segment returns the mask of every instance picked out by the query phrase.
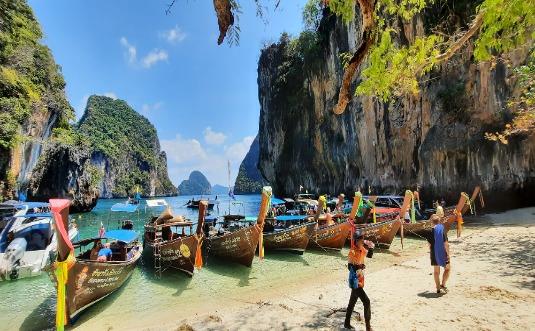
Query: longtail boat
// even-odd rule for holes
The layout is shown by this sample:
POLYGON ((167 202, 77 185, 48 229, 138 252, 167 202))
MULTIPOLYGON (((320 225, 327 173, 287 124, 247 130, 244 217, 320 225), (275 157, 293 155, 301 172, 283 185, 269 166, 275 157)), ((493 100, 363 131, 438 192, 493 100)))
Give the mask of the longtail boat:
MULTIPOLYGON (((476 187, 472 195, 472 198, 463 192, 460 195, 459 201, 455 207, 449 207, 444 209, 444 216, 440 218, 439 223, 443 224, 446 232, 449 231, 454 222, 458 222, 458 226, 462 226, 462 215, 472 208, 471 205, 474 200, 480 192, 480 188, 476 187)), ((404 235, 412 235, 421 237, 426 235, 434 226, 433 222, 429 219, 425 220, 412 221, 408 223, 403 223, 403 229, 404 235)), ((405 195, 411 200, 414 194, 408 190, 405 195)), ((460 235, 459 231, 458 235, 460 235)))
POLYGON ((351 228, 350 224, 345 219, 328 214, 321 214, 326 204, 326 196, 321 196, 318 201, 318 207, 313 219, 316 223, 313 233, 309 240, 308 247, 341 250, 344 246, 350 232, 351 228))
POLYGON ((131 275, 142 253, 142 248, 137 239, 137 232, 123 229, 107 231, 106 235, 101 238, 92 238, 73 243, 69 239, 66 229, 68 224, 68 218, 70 201, 62 199, 51 199, 50 204, 55 223, 55 229, 58 240, 58 251, 57 258, 51 269, 51 279, 56 285, 58 294, 57 299, 56 324, 57 328, 62 330, 65 325, 73 322, 83 310, 103 299, 122 286, 131 275), (100 241, 108 241, 112 252, 111 259, 104 261, 95 260, 94 249, 100 241), (93 249, 86 248, 89 244, 93 244, 93 249), (75 249, 79 249, 79 253, 75 254, 75 249))
POLYGON ((206 220, 205 229, 206 242, 204 245, 207 254, 242 264, 248 267, 251 267, 255 254, 264 225, 264 221, 269 208, 269 202, 271 194, 271 187, 264 187, 262 193, 262 199, 259 214, 252 225, 249 219, 242 216, 239 216, 233 219, 226 215, 225 220, 222 227, 214 233, 210 233, 215 231, 215 223, 212 231, 207 227, 211 224, 206 220))
POLYGON ((207 207, 206 201, 200 201, 199 206, 198 222, 195 233, 192 232, 193 223, 179 216, 174 218, 168 207, 159 217, 153 217, 144 227, 144 239, 143 243, 145 250, 145 256, 152 262, 156 273, 160 276, 163 271, 170 268, 179 270, 190 276, 193 276, 194 267, 202 268, 202 254, 201 250, 203 238, 203 224, 207 207))
POLYGON ((264 238, 264 246, 266 250, 281 250, 294 252, 299 254, 303 254, 309 242, 309 238, 313 235, 316 224, 315 222, 310 220, 308 215, 282 215, 275 218, 270 218, 265 220, 263 236, 264 238))
POLYGON ((350 225, 350 238, 352 241, 352 235, 358 228, 363 234, 365 239, 371 241, 379 247, 389 248, 396 234, 401 226, 401 222, 397 213, 383 214, 372 218, 376 221, 373 223, 367 223, 367 222, 374 207, 372 203, 363 203, 364 199, 358 191, 354 198, 353 206, 348 217, 348 222, 350 225))

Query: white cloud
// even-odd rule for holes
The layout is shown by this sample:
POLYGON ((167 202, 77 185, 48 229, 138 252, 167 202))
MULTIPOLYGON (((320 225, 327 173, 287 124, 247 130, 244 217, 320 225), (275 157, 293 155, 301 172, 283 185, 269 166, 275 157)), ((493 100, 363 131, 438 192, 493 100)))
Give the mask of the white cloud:
POLYGON ((187 34, 181 30, 181 28, 176 25, 175 27, 171 29, 166 31, 160 32, 160 37, 168 41, 169 43, 174 44, 180 43, 182 41, 186 38, 187 34))
POLYGON ((211 127, 207 127, 203 132, 205 142, 208 144, 213 145, 220 145, 224 143, 227 137, 224 133, 220 132, 216 132, 211 129, 211 127))
POLYGON ((111 98, 115 100, 118 99, 117 95, 113 92, 107 92, 101 95, 111 98))
POLYGON ((218 146, 208 149, 197 139, 187 139, 177 134, 174 139, 161 141, 162 150, 166 152, 168 159, 168 167, 170 176, 172 180, 176 185, 180 184, 182 180, 187 179, 191 171, 198 170, 202 172, 208 179, 212 185, 217 184, 227 185, 228 180, 227 167, 227 162, 230 161, 231 165, 231 184, 233 184, 242 161, 249 149, 254 137, 250 136, 246 136, 236 143, 225 146, 218 146))
POLYGON ((177 164, 186 164, 192 161, 205 161, 208 157, 206 152, 199 141, 195 139, 186 139, 182 138, 178 133, 173 140, 162 140, 161 143, 162 150, 166 151, 168 159, 177 164))
POLYGON ((131 45, 125 37, 121 37, 120 41, 121 45, 127 50, 128 63, 132 64, 136 63, 137 59, 137 50, 135 46, 131 45))
POLYGON ((164 50, 162 50, 154 49, 143 58, 141 62, 142 62, 143 67, 148 68, 149 68, 158 62, 162 61, 166 61, 168 58, 168 53, 164 50))
POLYGON ((141 113, 144 115, 148 115, 153 112, 161 108, 163 104, 164 103, 160 101, 153 104, 143 104, 141 109, 141 113))
POLYGON ((168 53, 164 50, 154 49, 138 61, 137 54, 137 48, 133 45, 129 43, 125 37, 120 37, 120 43, 125 49, 125 56, 128 60, 128 63, 135 66, 140 65, 143 67, 148 69, 158 62, 162 61, 166 61, 168 58, 168 53))
POLYGON ((225 148, 225 155, 231 160, 240 160, 237 162, 241 163, 241 162, 249 150, 254 138, 253 136, 245 136, 241 141, 231 145, 225 148))

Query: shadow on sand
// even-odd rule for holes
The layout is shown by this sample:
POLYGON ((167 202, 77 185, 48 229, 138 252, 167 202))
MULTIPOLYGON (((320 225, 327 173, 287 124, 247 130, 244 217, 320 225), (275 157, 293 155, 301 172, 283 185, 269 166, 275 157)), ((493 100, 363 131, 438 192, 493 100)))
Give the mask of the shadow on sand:
POLYGON ((416 294, 420 297, 426 298, 428 299, 439 298, 445 295, 443 294, 445 293, 440 293, 434 292, 427 291, 416 294))
MULTIPOLYGON (((238 263, 229 262, 218 258, 211 257, 206 260, 205 267, 216 274, 222 275, 236 279, 239 281, 237 285, 240 287, 245 287, 250 285, 250 279, 251 268, 245 266, 238 263)), ((254 266, 255 261, 253 261, 254 266)))
POLYGON ((304 265, 305 266, 309 266, 309 263, 303 258, 303 254, 290 251, 280 251, 276 250, 274 251, 266 251, 265 254, 265 258, 271 260, 294 263, 300 263, 304 265))
POLYGON ((177 291, 172 296, 180 296, 184 291, 188 290, 189 285, 192 280, 192 276, 190 276, 181 271, 171 268, 167 269, 162 272, 161 277, 158 276, 153 268, 152 264, 148 263, 140 263, 138 266, 141 272, 142 277, 149 282, 154 283, 158 285, 167 287, 171 289, 175 289, 177 291))

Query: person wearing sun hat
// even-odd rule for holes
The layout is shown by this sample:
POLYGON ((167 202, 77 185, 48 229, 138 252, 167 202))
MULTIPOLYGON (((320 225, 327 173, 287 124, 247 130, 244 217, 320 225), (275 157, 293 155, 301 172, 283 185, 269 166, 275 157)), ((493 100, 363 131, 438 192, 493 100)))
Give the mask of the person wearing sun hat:
POLYGON ((360 298, 364 306, 364 313, 366 328, 367 331, 371 331, 370 319, 371 321, 371 310, 370 301, 364 290, 364 280, 365 258, 368 257, 372 258, 374 245, 371 241, 364 240, 364 234, 358 229, 354 234, 350 250, 348 256, 349 286, 351 289, 351 293, 348 305, 346 311, 346 316, 344 324, 344 327, 348 329, 354 329, 350 323, 350 319, 357 301, 360 298))

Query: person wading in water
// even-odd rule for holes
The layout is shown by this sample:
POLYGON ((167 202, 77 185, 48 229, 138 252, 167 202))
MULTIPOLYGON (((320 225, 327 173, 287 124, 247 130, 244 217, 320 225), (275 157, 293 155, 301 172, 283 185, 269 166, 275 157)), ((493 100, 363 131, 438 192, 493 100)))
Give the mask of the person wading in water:
POLYGON ((357 230, 354 235, 352 244, 348 256, 349 282, 349 286, 351 289, 351 293, 348 305, 346 311, 346 316, 344 324, 344 327, 348 329, 354 329, 349 322, 354 309, 357 299, 360 298, 364 306, 364 313, 366 328, 367 331, 371 330, 370 320, 371 318, 371 312, 370 301, 363 288, 364 286, 364 272, 365 266, 364 262, 366 257, 372 257, 374 245, 371 241, 364 241, 363 233, 357 230))
POLYGON ((434 214, 431 217, 431 221, 433 222, 434 226, 427 238, 430 246, 430 254, 431 264, 434 269, 434 277, 437 293, 447 293, 448 291, 446 285, 450 273, 449 244, 446 231, 443 224, 439 224, 440 217, 434 214), (442 279, 442 283, 440 280, 440 267, 444 268, 442 279))

